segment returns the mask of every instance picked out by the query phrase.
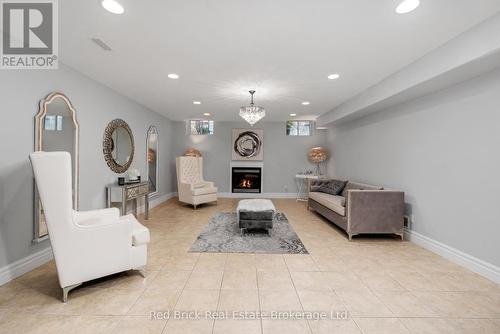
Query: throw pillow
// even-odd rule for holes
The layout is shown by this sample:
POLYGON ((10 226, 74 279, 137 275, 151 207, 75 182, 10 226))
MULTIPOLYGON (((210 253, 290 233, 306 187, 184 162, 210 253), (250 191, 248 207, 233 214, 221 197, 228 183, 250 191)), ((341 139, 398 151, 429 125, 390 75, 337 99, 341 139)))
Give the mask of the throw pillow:
POLYGON ((313 186, 311 186, 311 191, 316 192, 321 192, 333 195, 339 195, 342 191, 346 185, 347 181, 335 180, 329 180, 327 181, 322 181, 318 183, 317 183, 313 186))

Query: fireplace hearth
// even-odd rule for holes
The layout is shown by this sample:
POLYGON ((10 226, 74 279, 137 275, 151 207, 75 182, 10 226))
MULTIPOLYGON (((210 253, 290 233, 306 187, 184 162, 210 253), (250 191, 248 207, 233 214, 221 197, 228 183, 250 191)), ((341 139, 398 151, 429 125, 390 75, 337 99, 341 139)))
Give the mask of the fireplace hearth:
POLYGON ((258 167, 232 167, 232 193, 248 193, 261 194, 261 186, 262 168, 258 167))

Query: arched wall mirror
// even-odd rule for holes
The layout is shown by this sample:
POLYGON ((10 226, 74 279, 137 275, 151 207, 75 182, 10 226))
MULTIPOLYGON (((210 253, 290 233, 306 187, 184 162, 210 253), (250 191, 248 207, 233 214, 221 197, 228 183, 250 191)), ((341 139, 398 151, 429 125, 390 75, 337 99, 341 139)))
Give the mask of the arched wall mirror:
MULTIPOLYGON (((76 111, 67 97, 61 93, 55 92, 40 101, 39 111, 35 117, 35 151, 65 151, 70 153, 72 158, 73 188, 73 208, 78 211, 79 199, 79 126, 76 115, 76 111)), ((46 239, 48 234, 47 228, 42 207, 35 184, 34 194, 34 205, 35 209, 34 220, 34 242, 39 242, 46 239)))
POLYGON ((121 174, 125 173, 129 168, 133 161, 135 148, 133 134, 128 124, 121 119, 115 119, 108 124, 105 131, 103 141, 103 151, 104 157, 110 169, 116 173, 121 174))
POLYGON ((158 185, 159 177, 159 139, 158 132, 156 126, 153 125, 149 127, 147 134, 147 155, 146 159, 147 163, 147 178, 149 183, 150 197, 157 195, 159 191, 158 185))

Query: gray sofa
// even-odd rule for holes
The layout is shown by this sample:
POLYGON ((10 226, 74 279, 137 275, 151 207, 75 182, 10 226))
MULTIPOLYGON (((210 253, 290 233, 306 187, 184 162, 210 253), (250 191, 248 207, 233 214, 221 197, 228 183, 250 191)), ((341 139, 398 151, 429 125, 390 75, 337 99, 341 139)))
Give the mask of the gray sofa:
POLYGON ((308 203, 308 209, 315 211, 334 223, 347 232, 350 241, 354 235, 366 233, 367 234, 394 234, 399 235, 403 240, 404 210, 404 192, 392 190, 385 190, 381 187, 353 182, 348 181, 340 194, 336 195, 312 190, 334 179, 311 180, 308 203))

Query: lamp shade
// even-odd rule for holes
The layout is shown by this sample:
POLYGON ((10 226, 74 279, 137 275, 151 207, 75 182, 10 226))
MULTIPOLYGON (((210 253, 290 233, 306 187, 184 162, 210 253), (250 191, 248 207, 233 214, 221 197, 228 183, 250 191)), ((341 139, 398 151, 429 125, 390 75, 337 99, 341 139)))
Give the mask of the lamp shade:
POLYGON ((329 156, 328 152, 325 148, 321 147, 314 147, 310 149, 308 153, 308 160, 314 163, 321 163, 327 160, 329 156))
POLYGON ((194 148, 188 148, 184 153, 183 155, 185 156, 194 157, 201 157, 202 155, 200 151, 194 148))

